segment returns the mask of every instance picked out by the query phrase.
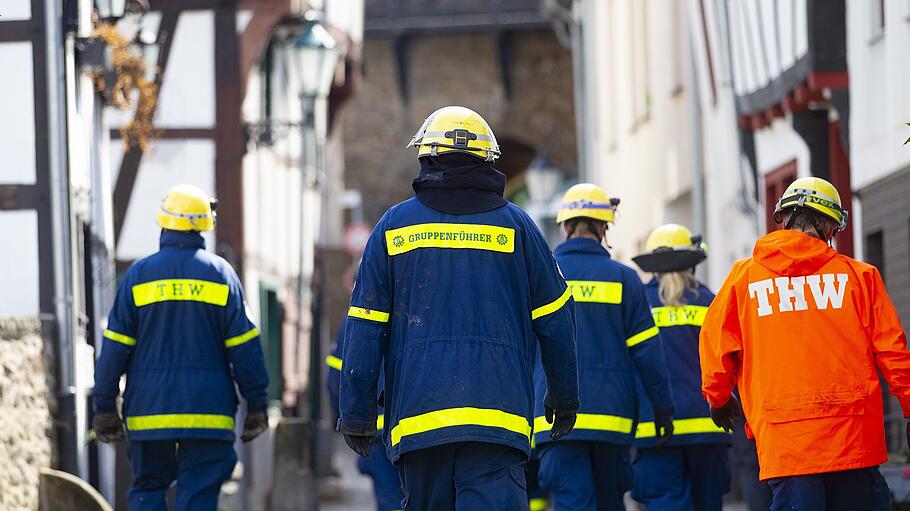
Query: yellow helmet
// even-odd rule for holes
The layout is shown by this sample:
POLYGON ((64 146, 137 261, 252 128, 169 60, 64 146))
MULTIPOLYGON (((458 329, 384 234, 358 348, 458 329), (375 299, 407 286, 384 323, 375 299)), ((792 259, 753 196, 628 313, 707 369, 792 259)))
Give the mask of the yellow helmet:
POLYGON ((449 152, 460 152, 479 157, 487 161, 493 161, 500 156, 500 149, 493 132, 488 123, 478 114, 472 110, 461 106, 448 106, 439 109, 429 115, 406 147, 419 147, 418 158, 428 156, 435 156, 449 152))
POLYGON ((583 217, 590 218, 606 222, 614 222, 615 211, 620 202, 619 198, 610 198, 602 188, 590 183, 581 183, 573 186, 566 191, 557 214, 556 223, 562 223, 572 218, 583 217))
POLYGON ((649 236, 646 243, 646 253, 637 256, 632 259, 643 271, 654 273, 680 271, 692 268, 706 259, 707 255, 707 248, 700 235, 694 235, 687 227, 677 224, 666 224, 656 228, 649 236))
POLYGON ((783 220, 783 213, 785 209, 800 207, 807 207, 819 212, 835 221, 838 225, 836 233, 845 229, 849 213, 842 206, 838 191, 831 183, 823 179, 815 177, 805 177, 796 180, 790 184, 776 204, 773 219, 780 224, 783 220))
POLYGON ((217 201, 209 196, 201 189, 192 185, 182 184, 171 187, 163 200, 156 218, 158 225, 165 229, 180 231, 211 231, 214 227, 217 201))

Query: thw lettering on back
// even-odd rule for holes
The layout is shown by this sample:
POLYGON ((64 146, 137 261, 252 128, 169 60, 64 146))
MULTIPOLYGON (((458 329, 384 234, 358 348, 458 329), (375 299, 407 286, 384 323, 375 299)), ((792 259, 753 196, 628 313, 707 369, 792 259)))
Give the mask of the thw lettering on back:
POLYGON ((809 310, 810 304, 806 297, 806 290, 807 284, 816 309, 825 310, 830 307, 841 310, 848 280, 848 274, 823 274, 795 277, 779 277, 750 283, 748 287, 750 298, 756 299, 757 313, 759 317, 767 316, 775 312, 771 302, 771 295, 777 295, 777 313, 809 310))

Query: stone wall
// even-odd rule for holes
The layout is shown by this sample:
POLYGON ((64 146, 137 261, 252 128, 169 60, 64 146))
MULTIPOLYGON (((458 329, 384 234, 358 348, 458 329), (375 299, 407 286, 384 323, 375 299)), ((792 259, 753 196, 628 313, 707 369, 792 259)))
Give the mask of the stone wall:
POLYGON ((0 509, 7 511, 38 510, 39 486, 39 468, 51 466, 53 438, 52 420, 53 394, 53 359, 42 338, 40 321, 36 318, 0 318, 0 461, 0 509))
POLYGON ((412 195, 410 181, 418 172, 415 149, 403 149, 429 113, 443 106, 460 105, 474 109, 490 123, 505 153, 497 164, 508 173, 503 166, 516 165, 522 168, 537 151, 545 151, 554 163, 574 174, 576 163, 575 130, 571 52, 561 45, 551 30, 514 31, 511 36, 511 94, 506 96, 496 34, 483 33, 415 36, 410 39, 407 53, 407 98, 401 94, 393 39, 367 36, 363 44, 364 76, 358 92, 342 112, 345 150, 345 179, 347 186, 363 191, 366 221, 375 222, 388 207, 412 195), (514 161, 518 152, 528 152, 524 161, 514 161))

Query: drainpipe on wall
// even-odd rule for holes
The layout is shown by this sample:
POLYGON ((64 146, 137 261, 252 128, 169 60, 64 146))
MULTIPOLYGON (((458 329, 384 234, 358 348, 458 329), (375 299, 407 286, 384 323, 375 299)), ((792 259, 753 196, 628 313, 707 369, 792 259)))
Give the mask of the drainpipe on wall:
MULTIPOLYGON (((704 235, 706 228, 706 219, 704 193, 704 160, 703 131, 700 90, 698 76, 698 69, 696 61, 695 45, 691 33, 688 39, 690 59, 690 89, 688 94, 690 103, 690 118, 692 138, 692 159, 691 163, 692 171, 692 186, 691 200, 694 224, 692 228, 695 233, 704 235)), ((707 280, 707 270, 705 265, 699 265, 696 269, 696 274, 700 281, 707 280)))
POLYGON ((47 143, 52 217, 54 292, 57 346, 56 354, 58 371, 57 394, 58 406, 57 419, 66 422, 58 425, 58 440, 60 465, 65 470, 75 474, 78 469, 78 461, 76 456, 74 370, 73 344, 74 332, 73 289, 70 242, 71 232, 68 162, 66 151, 67 126, 66 120, 63 27, 61 5, 57 0, 44 0, 44 32, 45 36, 48 124, 47 143))

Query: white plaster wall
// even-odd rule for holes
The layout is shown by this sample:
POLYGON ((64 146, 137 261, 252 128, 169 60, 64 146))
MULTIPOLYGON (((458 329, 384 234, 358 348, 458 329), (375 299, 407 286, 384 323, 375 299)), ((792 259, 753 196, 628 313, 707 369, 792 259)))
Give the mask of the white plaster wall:
MULTIPOLYGON (((160 202, 170 187, 179 184, 192 184, 200 187, 208 194, 215 196, 214 166, 215 156, 214 142, 203 140, 191 140, 177 141, 161 140, 154 143, 149 153, 144 156, 136 180, 117 249, 117 259, 122 260, 130 260, 144 257, 158 250, 159 228, 155 221, 155 216, 160 206, 160 202)), ((214 233, 205 233, 208 249, 214 250, 214 233)), ((231 207, 227 203, 222 207, 231 207)))
POLYGON ((3 0, 2 5, 0 5, 0 15, 3 21, 27 20, 31 18, 31 0, 3 0))
POLYGON ((33 211, 0 211, 0 233, 3 233, 5 250, 0 250, 0 290, 0 317, 31 316, 37 317, 39 313, 39 286, 37 213, 33 211))
POLYGON ((775 119, 770 127, 755 131, 756 156, 760 177, 795 159, 797 162, 797 173, 799 177, 810 175, 810 160, 809 149, 804 141, 792 127, 790 114, 785 117, 775 119))
POLYGON ((175 32, 166 74, 161 88, 155 126, 162 127, 213 127, 215 122, 214 29, 214 15, 212 11, 190 11, 181 13, 175 32))
POLYGON ((691 223, 691 218, 670 217, 669 212, 685 211, 689 208, 670 207, 670 203, 691 189, 691 126, 689 118, 688 82, 689 56, 685 42, 686 27, 672 25, 685 22, 683 9, 677 15, 670 9, 647 8, 648 65, 649 87, 645 90, 636 89, 629 75, 634 57, 630 19, 631 2, 606 1, 596 3, 593 16, 585 21, 594 34, 595 43, 587 55, 594 81, 591 85, 599 99, 594 131, 594 164, 591 168, 592 180, 606 189, 607 193, 622 199, 616 223, 608 233, 608 240, 617 259, 627 262, 642 250, 647 236, 654 227, 668 221, 691 223), (649 116, 635 123, 631 99, 635 95, 650 94, 649 116))
POLYGON ((910 121, 910 68, 907 62, 907 50, 910 46, 910 2, 891 0, 885 2, 885 28, 882 37, 872 37, 870 31, 871 2, 863 0, 848 0, 847 5, 848 62, 850 75, 851 113, 850 139, 851 149, 850 157, 853 188, 859 190, 893 173, 910 165, 910 146, 902 145, 910 134, 910 128, 904 124, 910 121))
MULTIPOLYGON (((6 69, 16 71, 16 79, 4 80, 0 92, 0 155, 4 155, 0 164, 0 183, 7 184, 11 183, 30 184, 35 183, 35 135, 32 66, 32 45, 28 42, 0 43, 0 61, 6 69)), ((0 6, 1 19, 6 21, 6 10, 0 6)))
POLYGON ((750 200, 752 190, 747 169, 739 153, 732 73, 729 63, 726 28, 722 24, 722 13, 717 10, 717 3, 706 5, 705 14, 717 92, 716 98, 712 97, 707 58, 697 0, 690 0, 688 4, 689 26, 695 46, 694 55, 698 72, 696 76, 699 85, 703 138, 703 166, 705 222, 702 233, 708 246, 708 259, 703 264, 706 285, 715 291, 722 285, 734 261, 750 256, 757 233, 757 214, 750 200))

